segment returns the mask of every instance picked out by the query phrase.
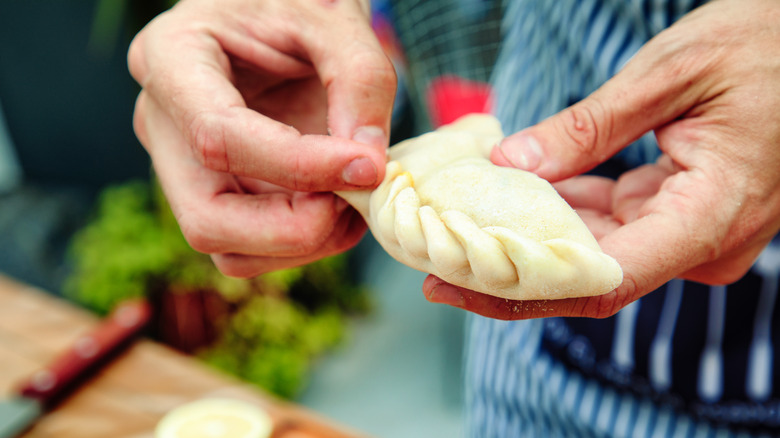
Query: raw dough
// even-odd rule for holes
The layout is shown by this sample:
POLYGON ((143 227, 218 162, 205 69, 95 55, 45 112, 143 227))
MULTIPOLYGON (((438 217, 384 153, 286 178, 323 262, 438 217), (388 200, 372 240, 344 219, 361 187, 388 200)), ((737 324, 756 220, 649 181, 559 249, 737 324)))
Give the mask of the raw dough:
POLYGON ((390 149, 385 179, 374 191, 337 192, 362 214, 375 238, 392 257, 415 269, 435 275, 450 283, 490 295, 516 300, 553 299, 600 295, 615 289, 622 282, 622 270, 616 261, 602 252, 593 236, 573 209, 564 201, 547 181, 529 172, 494 165, 489 160, 490 150, 504 137, 499 123, 492 115, 477 114, 464 117, 440 129, 400 143, 390 149))

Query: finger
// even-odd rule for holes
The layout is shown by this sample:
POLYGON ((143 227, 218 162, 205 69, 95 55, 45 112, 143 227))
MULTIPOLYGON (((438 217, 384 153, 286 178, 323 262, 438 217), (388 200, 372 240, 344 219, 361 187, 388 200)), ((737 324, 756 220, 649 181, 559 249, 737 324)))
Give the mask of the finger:
MULTIPOLYGON (((729 231, 728 224, 733 223, 734 212, 718 208, 718 194, 711 184, 702 184, 693 177, 681 173, 668 178, 665 184, 669 190, 664 190, 646 201, 634 220, 605 235, 598 242, 604 252, 617 260, 623 271, 623 282, 616 290, 602 296, 559 301, 554 304, 549 316, 579 316, 602 317, 611 315, 627 304, 656 289, 668 280, 721 257, 719 243, 729 231), (695 198, 686 193, 697 193, 695 198)), ((509 318, 514 307, 503 305, 492 299, 456 288, 445 287, 442 291, 436 291, 434 297, 444 295, 454 305, 483 314, 499 314, 509 318)), ((539 314, 532 306, 519 307, 521 318, 539 314)), ((437 282, 431 279, 430 291, 437 282)))
MULTIPOLYGON (((710 284, 727 284, 738 280, 749 268, 761 250, 775 233, 776 229, 763 227, 766 216, 751 213, 746 220, 747 202, 725 202, 730 198, 720 184, 721 172, 715 172, 711 178, 702 177, 703 171, 682 171, 668 160, 662 159, 655 165, 648 165, 626 174, 619 182, 616 197, 615 216, 627 224, 600 240, 601 249, 615 258, 623 268, 624 274, 630 281, 623 281, 628 294, 638 297, 671 278, 678 277, 710 284)), ((726 184, 734 184, 734 178, 727 180, 726 184)))
POLYGON ((623 173, 614 187, 612 211, 614 217, 623 223, 631 222, 638 216, 644 213, 642 208, 648 200, 659 192, 664 181, 674 173, 668 167, 652 164, 647 164, 623 173))
MULTIPOLYGON (((343 138, 348 138, 383 149, 388 146, 388 136, 397 81, 394 68, 377 39, 369 23, 369 8, 364 1, 307 3, 297 7, 299 31, 288 35, 290 40, 300 45, 299 50, 312 61, 307 67, 315 69, 327 91, 329 105, 328 112, 328 125, 332 135, 343 138)), ((257 65, 270 64, 275 61, 265 56, 265 50, 253 40, 235 32, 226 32, 227 36, 220 41, 231 51, 257 65)), ((263 33, 262 29, 254 29, 254 33, 263 33)), ((275 34, 283 33, 285 29, 278 29, 275 34)))
POLYGON ((358 2, 343 1, 321 6, 327 13, 313 9, 320 24, 303 35, 302 42, 309 53, 320 77, 327 90, 328 100, 328 124, 332 134, 339 137, 352 138, 365 143, 385 147, 387 143, 397 79, 394 68, 381 46, 369 24, 368 16, 358 2), (339 28, 339 32, 330 31, 334 26, 339 28))
MULTIPOLYGON (((728 225, 732 219, 728 213, 717 209, 717 196, 713 196, 705 189, 699 191, 696 199, 663 191, 645 202, 637 218, 602 238, 599 243, 603 251, 617 260, 623 270, 624 280, 616 292, 630 302, 659 287, 665 282, 699 266, 720 258, 722 236, 728 233, 728 225), (721 223, 720 213, 726 216, 721 223)), ((671 182, 681 186, 685 183, 671 182)), ((689 191, 681 190, 683 194, 689 191)))
POLYGON ((231 253, 225 254, 213 254, 212 259, 217 267, 223 274, 234 277, 249 278, 268 272, 305 265, 325 257, 341 253, 351 248, 359 242, 367 228, 359 213, 352 211, 345 213, 343 219, 339 221, 339 225, 323 245, 312 252, 301 256, 287 257, 262 257, 231 253))
POLYGON ((555 183, 554 187, 567 203, 574 208, 577 213, 597 240, 623 225, 612 216, 613 194, 615 187, 615 181, 611 179, 588 175, 571 178, 555 183))
POLYGON ((233 176, 206 169, 190 156, 186 141, 163 112, 154 110, 154 102, 141 98, 138 103, 145 109, 138 112, 147 116, 146 122, 136 124, 143 125, 145 142, 163 144, 167 147, 148 147, 158 178, 184 234, 193 249, 206 253, 237 253, 267 256, 297 256, 311 253, 331 235, 340 215, 346 210, 347 204, 331 193, 274 192, 257 194, 248 193, 233 176))
POLYGON ((190 245, 198 251, 211 254, 220 253, 237 253, 246 255, 284 257, 294 257, 312 253, 322 246, 339 222, 348 206, 331 193, 297 193, 291 197, 280 193, 253 195, 238 193, 222 193, 207 202, 180 204, 176 210, 179 223, 190 245))
POLYGON ((195 156, 209 169, 262 179, 299 191, 321 191, 373 186, 383 178, 385 159, 384 145, 369 147, 356 141, 316 135, 303 135, 294 128, 283 124, 247 108, 243 98, 230 81, 231 69, 229 60, 217 38, 195 26, 182 25, 167 27, 175 30, 175 35, 146 35, 132 46, 130 58, 146 57, 143 62, 135 62, 139 67, 133 70, 146 92, 166 110, 193 150, 195 156), (165 39, 165 44, 152 44, 159 39, 165 39))
POLYGON ((615 181, 608 178, 587 175, 567 179, 553 184, 554 188, 569 205, 575 209, 587 209, 596 211, 607 214, 612 213, 612 192, 615 186, 615 181))
POLYGON ((753 265, 759 255, 772 238, 768 237, 763 239, 759 239, 754 243, 729 252, 712 262, 701 265, 680 275, 681 278, 706 284, 730 284, 742 278, 753 265))
POLYGON ((264 181, 252 178, 240 177, 236 177, 235 179, 244 192, 255 194, 268 193, 284 193, 290 196, 297 192, 281 186, 264 181))
POLYGON ((424 294, 428 301, 452 306, 493 319, 510 320, 518 320, 548 317, 592 317, 603 318, 614 314, 615 303, 617 295, 614 291, 601 296, 555 300, 532 300, 522 301, 510 300, 480 293, 452 285, 443 281, 437 277, 431 275, 424 280, 423 289, 424 294))
POLYGON ((599 212, 594 210, 582 209, 576 209, 577 213, 586 225, 593 236, 598 240, 619 228, 623 224, 616 220, 612 215, 599 212))
POLYGON ((704 51, 685 50, 682 42, 678 40, 673 27, 661 33, 640 50, 622 70, 600 88, 583 100, 534 126, 506 138, 493 150, 491 158, 496 164, 516 167, 534 172, 551 181, 557 181, 591 169, 652 129, 666 124, 687 111, 697 102, 705 101, 720 91, 706 75, 715 55, 704 51))

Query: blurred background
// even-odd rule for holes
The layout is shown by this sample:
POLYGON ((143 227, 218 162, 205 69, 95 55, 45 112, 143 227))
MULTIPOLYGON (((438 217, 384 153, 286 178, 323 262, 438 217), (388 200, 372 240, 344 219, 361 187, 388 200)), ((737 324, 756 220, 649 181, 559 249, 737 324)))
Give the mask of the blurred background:
MULTIPOLYGON (((138 88, 127 72, 125 53, 132 36, 151 18, 172 5, 170 0, 30 0, 0 4, 0 272, 103 315, 127 297, 146 296, 154 305, 156 316, 150 336, 209 365, 376 437, 456 437, 462 435, 461 357, 465 314, 426 302, 419 291, 424 275, 391 260, 369 235, 352 252, 301 268, 269 274, 252 280, 229 279, 216 272, 208 258, 189 249, 151 175, 149 159, 132 132, 132 111, 138 88)), ((467 112, 484 110, 490 104, 489 75, 496 51, 499 10, 492 2, 473 0, 374 2, 373 26, 398 70, 401 82, 394 115, 393 142, 428 130, 467 112)))

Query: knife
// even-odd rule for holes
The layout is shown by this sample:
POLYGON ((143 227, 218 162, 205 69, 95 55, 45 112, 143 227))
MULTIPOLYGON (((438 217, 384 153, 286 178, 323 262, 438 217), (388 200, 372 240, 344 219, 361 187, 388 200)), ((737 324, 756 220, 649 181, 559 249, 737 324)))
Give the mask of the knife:
POLYGON ((140 333, 151 317, 151 307, 145 300, 139 299, 122 302, 94 329, 90 333, 80 336, 69 349, 57 357, 46 367, 32 374, 27 380, 23 381, 15 392, 9 399, 0 401, 0 438, 10 438, 18 436, 34 423, 36 419, 52 408, 82 382, 96 371, 118 352, 128 345, 130 340, 140 333))

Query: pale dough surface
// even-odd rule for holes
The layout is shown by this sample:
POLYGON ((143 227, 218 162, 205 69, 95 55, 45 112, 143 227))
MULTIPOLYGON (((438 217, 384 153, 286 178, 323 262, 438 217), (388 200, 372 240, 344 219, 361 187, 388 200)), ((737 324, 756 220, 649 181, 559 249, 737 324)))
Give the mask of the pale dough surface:
POLYGON ((622 270, 616 261, 602 252, 596 240, 576 213, 560 196, 548 182, 532 173, 494 165, 489 160, 490 151, 503 137, 500 125, 494 117, 482 114, 465 116, 450 125, 390 147, 385 179, 374 191, 337 192, 362 214, 375 238, 393 258, 415 269, 435 275, 450 283, 494 296, 517 300, 554 299, 600 295, 615 289, 622 282, 622 270))

